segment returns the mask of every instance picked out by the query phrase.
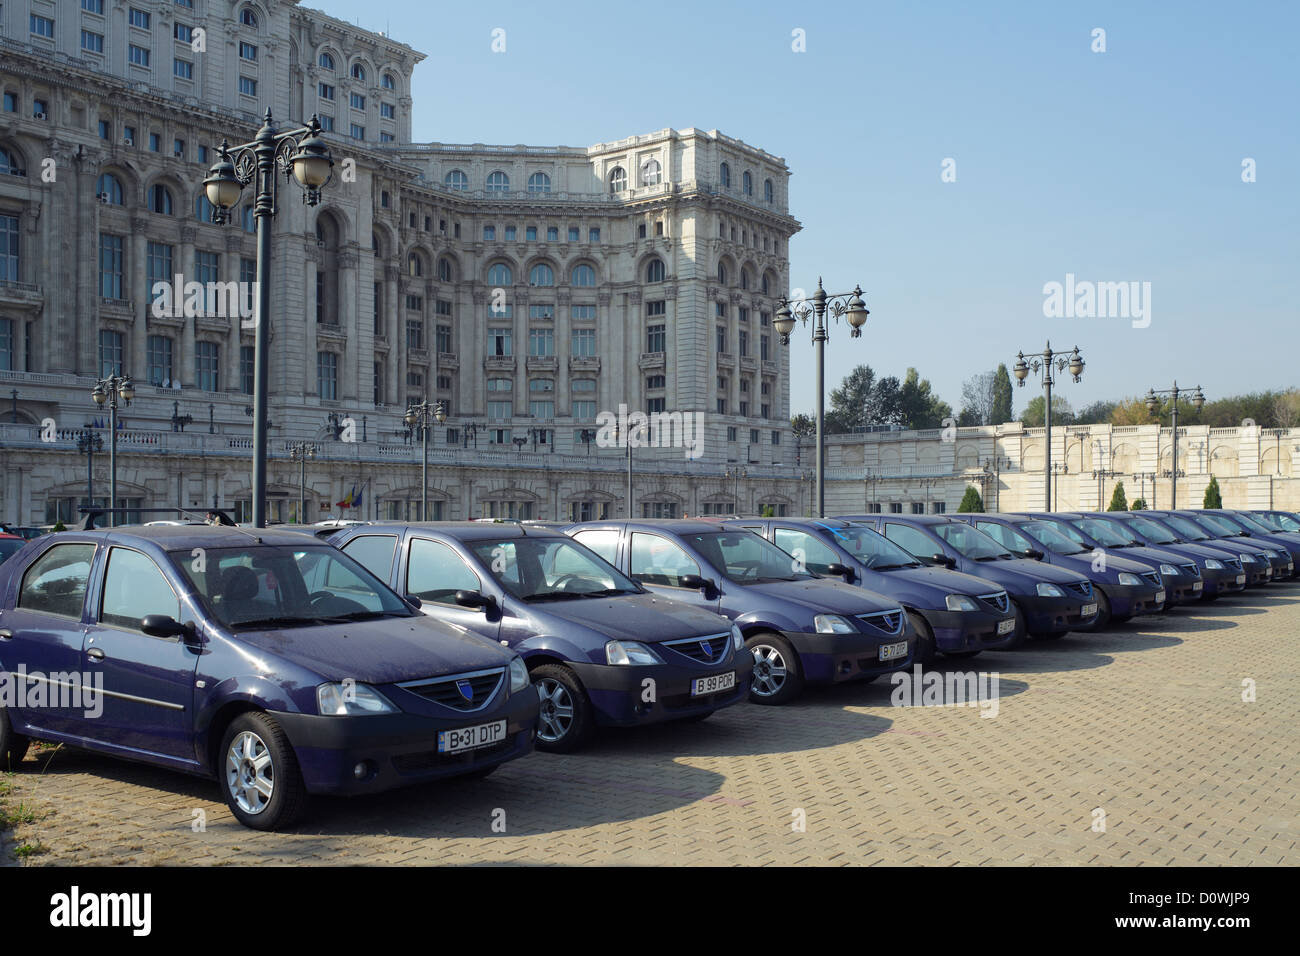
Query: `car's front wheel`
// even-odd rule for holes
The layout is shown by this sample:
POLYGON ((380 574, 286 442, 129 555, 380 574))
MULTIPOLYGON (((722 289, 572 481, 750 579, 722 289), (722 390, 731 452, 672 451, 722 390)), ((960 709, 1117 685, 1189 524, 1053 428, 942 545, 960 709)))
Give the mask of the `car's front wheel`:
POLYGON ((11 771, 16 770, 25 757, 30 744, 29 738, 18 734, 14 729, 8 713, 4 708, 0 706, 0 771, 11 771))
POLYGON ((908 611, 907 613, 911 621, 913 629, 916 635, 913 658, 914 662, 926 666, 931 665, 936 657, 936 645, 933 632, 928 623, 920 614, 914 611, 908 611))
POLYGON ((561 753, 573 752, 585 744, 595 729, 591 703, 579 680, 570 669, 561 665, 541 665, 532 671, 532 680, 537 689, 541 702, 537 732, 537 747, 542 750, 561 753))
POLYGON ((784 703, 798 694, 802 688, 804 681, 797 653, 786 639, 773 633, 758 633, 747 639, 746 645, 755 660, 750 691, 750 700, 755 703, 774 705, 784 703))
POLYGON ((241 824, 257 830, 276 830, 291 826, 301 815, 305 808, 307 795, 296 756, 286 734, 276 721, 267 714, 250 711, 237 717, 226 730, 220 750, 217 769, 225 799, 232 813, 241 824))

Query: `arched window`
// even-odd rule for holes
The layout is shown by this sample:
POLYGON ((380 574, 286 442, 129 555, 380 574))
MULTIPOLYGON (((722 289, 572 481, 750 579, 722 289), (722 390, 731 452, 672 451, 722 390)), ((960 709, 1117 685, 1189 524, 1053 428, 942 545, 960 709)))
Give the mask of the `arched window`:
MULTIPOLYGON (((124 196, 122 184, 115 176, 109 173, 104 173, 99 178, 96 186, 97 196, 103 203, 120 206, 124 204, 124 196)), ((5 171, 3 159, 4 153, 0 149, 0 172, 5 171)))
POLYGON ((381 80, 381 85, 383 89, 394 90, 396 89, 395 79, 391 73, 383 73, 381 80))
POLYGON ((548 287, 554 285, 554 273, 550 266, 543 263, 540 263, 532 267, 529 274, 529 284, 532 286, 543 286, 548 287))
POLYGON ((665 277, 665 266, 662 260, 656 258, 651 260, 648 264, 646 270, 646 282, 651 283, 656 283, 664 281, 665 277))
POLYGON ((649 158, 641 166, 641 182, 642 186, 650 186, 662 183, 662 172, 661 165, 657 159, 649 158))
POLYGON ((169 190, 162 184, 155 184, 150 189, 148 195, 148 208, 152 212, 170 216, 174 213, 172 196, 169 190))
POLYGON ((718 282, 724 286, 727 282, 727 271, 725 263, 720 261, 718 264, 717 274, 718 282))
POLYGON ((214 221, 215 208, 208 199, 205 193, 200 193, 197 197, 195 203, 195 216, 198 222, 212 224, 214 221))
POLYGON ((740 274, 740 284, 742 290, 749 290, 749 274, 747 268, 742 268, 740 274))
POLYGON ((496 263, 489 268, 487 275, 488 285, 494 287, 508 287, 513 285, 513 271, 509 265, 502 263, 496 263))
POLYGON ((327 52, 322 52, 318 58, 318 65, 324 69, 333 72, 336 68, 335 60, 331 54, 327 52))
POLYGON ((243 230, 248 233, 256 233, 256 219, 254 203, 250 202, 242 207, 241 218, 241 226, 243 230))
POLYGON ((535 172, 528 178, 527 188, 529 193, 551 193, 551 180, 548 174, 541 172, 535 172))
POLYGON ((453 169, 446 174, 444 178, 444 185, 451 190, 464 191, 469 189, 469 179, 466 173, 458 169, 453 169))
POLYGON ((626 190, 627 186, 627 175, 625 170, 621 167, 616 167, 609 173, 609 185, 611 193, 618 193, 626 190))
POLYGON ((486 182, 486 191, 489 193, 508 193, 510 188, 508 175, 504 171, 497 170, 488 175, 486 182))
POLYGON ((764 183, 764 198, 767 203, 770 204, 774 202, 774 187, 771 179, 766 179, 764 183))
POLYGON ((0 174, 17 175, 25 175, 25 169, 20 165, 21 159, 17 153, 0 146, 0 174))
POLYGON ((761 279, 761 291, 763 295, 770 295, 770 282, 768 273, 764 273, 761 279))
POLYGON ((423 273, 423 266, 421 258, 415 253, 408 254, 408 274, 415 277, 421 277, 423 273))
POLYGON ((747 196, 752 196, 753 192, 752 179, 751 173, 747 171, 743 173, 742 180, 742 185, 743 193, 747 196))
POLYGON ((358 63, 354 63, 351 69, 351 75, 353 79, 363 82, 366 80, 366 71, 362 64, 358 63))
POLYGON ((444 282, 451 282, 453 277, 453 271, 451 261, 445 257, 441 257, 438 262, 438 280, 444 282))
POLYGON ((242 25, 253 28, 257 28, 258 24, 258 20, 255 13, 252 9, 245 7, 240 14, 240 21, 242 25))
POLYGON ((729 165, 725 162, 720 165, 720 183, 723 188, 730 188, 731 182, 729 165))
POLYGON ((379 256, 381 251, 380 241, 377 233, 372 231, 372 251, 375 256, 379 256))
POLYGON ((571 275, 571 285, 577 287, 594 287, 596 284, 596 274, 594 269, 590 265, 584 264, 579 264, 573 267, 571 275))

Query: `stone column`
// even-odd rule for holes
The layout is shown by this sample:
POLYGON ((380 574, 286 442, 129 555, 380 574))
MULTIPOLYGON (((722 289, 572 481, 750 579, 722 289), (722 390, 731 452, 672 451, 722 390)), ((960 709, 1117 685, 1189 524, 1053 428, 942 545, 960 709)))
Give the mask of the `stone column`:
MULTIPOLYGON (((570 308, 571 300, 569 289, 557 289, 555 327, 557 363, 555 406, 555 415, 557 420, 571 414, 571 398, 569 360, 573 353, 570 308)), ((601 353, 598 347, 597 354, 601 353)))
MULTIPOLYGON (((179 361, 173 372, 179 371, 182 387, 194 387, 197 383, 195 356, 195 344, 196 318, 187 318, 183 320, 179 361)), ((173 272, 181 275, 183 283, 190 281, 197 281, 197 273, 195 267, 195 245, 196 231, 193 226, 182 226, 180 234, 179 258, 173 260, 173 272)), ((178 301, 173 304, 183 315, 184 295, 184 286, 182 283, 178 301)))
POLYGON ((391 262, 384 265, 384 322, 389 343, 387 362, 387 380, 384 399, 387 405, 397 407, 404 411, 404 405, 406 366, 404 340, 401 320, 399 283, 400 269, 397 264, 391 262))
MULTIPOLYGON (((125 267, 130 278, 130 292, 135 314, 130 346, 132 355, 130 360, 133 374, 143 375, 147 365, 147 347, 148 319, 151 299, 149 287, 147 263, 147 237, 148 219, 144 216, 133 216, 131 222, 130 252, 125 267)), ((98 375, 98 365, 92 360, 93 374, 98 375)))
MULTIPOLYGON (((358 292, 359 253, 354 247, 338 252, 337 259, 340 271, 338 281, 338 311, 339 327, 347 336, 343 354, 339 355, 337 366, 337 393, 339 401, 355 401, 359 398, 358 385, 369 377, 361 373, 359 366, 364 357, 373 354, 371 349, 362 348, 360 298, 358 292)), ((368 313, 366 318, 372 322, 368 313)))
MULTIPOLYGON (((230 327, 223 350, 226 356, 222 373, 222 387, 227 391, 238 392, 240 384, 240 359, 242 315, 236 315, 230 319, 230 327)), ((221 259, 220 277, 223 282, 238 282, 240 278, 240 268, 242 244, 242 238, 239 232, 230 232, 225 235, 225 246, 226 250, 221 259)), ((245 304, 245 297, 241 287, 237 305, 243 310, 245 304)), ((255 298, 255 294, 250 293, 251 297, 255 298)))

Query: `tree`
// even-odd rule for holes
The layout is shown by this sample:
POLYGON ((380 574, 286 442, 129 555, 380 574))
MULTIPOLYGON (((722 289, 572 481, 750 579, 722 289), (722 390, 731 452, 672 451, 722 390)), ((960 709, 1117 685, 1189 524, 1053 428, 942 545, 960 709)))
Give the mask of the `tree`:
POLYGON ((831 407, 826 416, 827 432, 842 433, 873 424, 887 423, 889 409, 881 407, 889 404, 890 378, 877 382, 875 374, 871 367, 864 364, 856 367, 842 382, 840 386, 831 391, 830 400, 831 407))
POLYGON ((1296 425, 1300 418, 1300 389, 1291 389, 1278 395, 1273 404, 1273 414, 1275 427, 1282 428, 1290 428, 1296 425))
POLYGON ((761 517, 766 518, 776 517, 774 507, 770 504, 765 504, 761 510, 761 517))
POLYGON ((1001 363, 997 368, 994 374, 993 395, 993 402, 990 414, 989 423, 995 425, 1003 424, 1013 420, 1013 392, 1010 375, 1005 364, 1001 363))
POLYGON ((1123 482, 1119 481, 1115 487, 1107 511, 1125 511, 1129 510, 1127 503, 1123 482))
POLYGON ((995 398, 996 372, 984 372, 967 379, 962 385, 962 410, 958 421, 958 425, 983 425, 991 423, 995 398))
POLYGON ((1147 424, 1152 424, 1154 421, 1147 407, 1145 398, 1139 397, 1129 397, 1121 400, 1114 404, 1109 420, 1112 425, 1121 426, 1131 426, 1147 424))
POLYGON ((807 437, 815 435, 816 425, 815 420, 812 416, 802 413, 792 417, 791 422, 792 431, 796 436, 807 437))
POLYGON ((1074 424, 1101 424, 1110 422, 1113 413, 1118 404, 1114 402, 1099 400, 1081 408, 1075 417, 1074 424))
POLYGON ((957 510, 960 513, 983 513, 985 509, 980 493, 977 488, 973 486, 968 486, 957 510))
MULTIPOLYGON (((1031 400, 1026 406, 1020 417, 1021 422, 1027 427, 1044 427, 1044 419, 1045 397, 1040 395, 1031 400)), ((1059 396, 1054 396, 1052 405, 1053 417, 1053 423, 1057 425, 1067 425, 1074 423, 1074 413, 1067 400, 1059 396)))
POLYGON ((1129 510, 1132 511, 1146 510, 1147 506, 1145 500, 1142 498, 1136 498, 1130 505, 1129 510))
POLYGON ((909 429, 930 429, 942 427, 944 419, 952 417, 952 407, 934 395, 929 381, 920 378, 916 368, 908 368, 905 378, 898 394, 899 398, 900 424, 909 429))
POLYGON ((1203 509, 1218 509, 1223 507, 1220 491, 1216 476, 1211 476, 1209 483, 1206 488, 1203 501, 1203 509))

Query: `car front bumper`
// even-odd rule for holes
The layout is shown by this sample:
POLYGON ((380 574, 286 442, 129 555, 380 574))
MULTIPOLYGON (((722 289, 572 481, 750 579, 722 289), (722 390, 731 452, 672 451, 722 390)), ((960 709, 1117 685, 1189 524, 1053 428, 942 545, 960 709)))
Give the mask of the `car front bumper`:
POLYGON ((646 724, 694 716, 738 703, 748 696, 754 661, 753 656, 745 650, 733 651, 728 661, 714 666, 660 665, 607 665, 572 661, 566 662, 582 683, 594 708, 597 724, 619 726, 646 724), (718 676, 735 671, 736 679, 734 687, 714 693, 692 696, 691 689, 696 679, 718 676))
POLYGON ((1033 635, 1058 634, 1085 628, 1095 623, 1099 612, 1099 608, 1086 616, 1081 611, 1087 605, 1100 605, 1094 590, 1093 597, 1086 599, 1072 597, 1020 596, 1015 598, 1024 612, 1028 632, 1033 635))
POLYGON ((1015 640, 1014 613, 1009 604, 1006 612, 983 611, 957 611, 921 609, 919 613, 923 616, 933 631, 936 649, 942 652, 956 652, 1003 648, 1015 640), (999 626, 1005 621, 1012 621, 1012 629, 1002 634, 998 633, 999 626))
POLYGON ((815 683, 836 683, 873 677, 903 669, 911 664, 915 648, 915 633, 907 626, 897 635, 873 635, 862 633, 835 633, 781 632, 798 653, 804 680, 815 683), (904 642, 908 645, 905 656, 885 661, 879 659, 880 647, 904 642))

